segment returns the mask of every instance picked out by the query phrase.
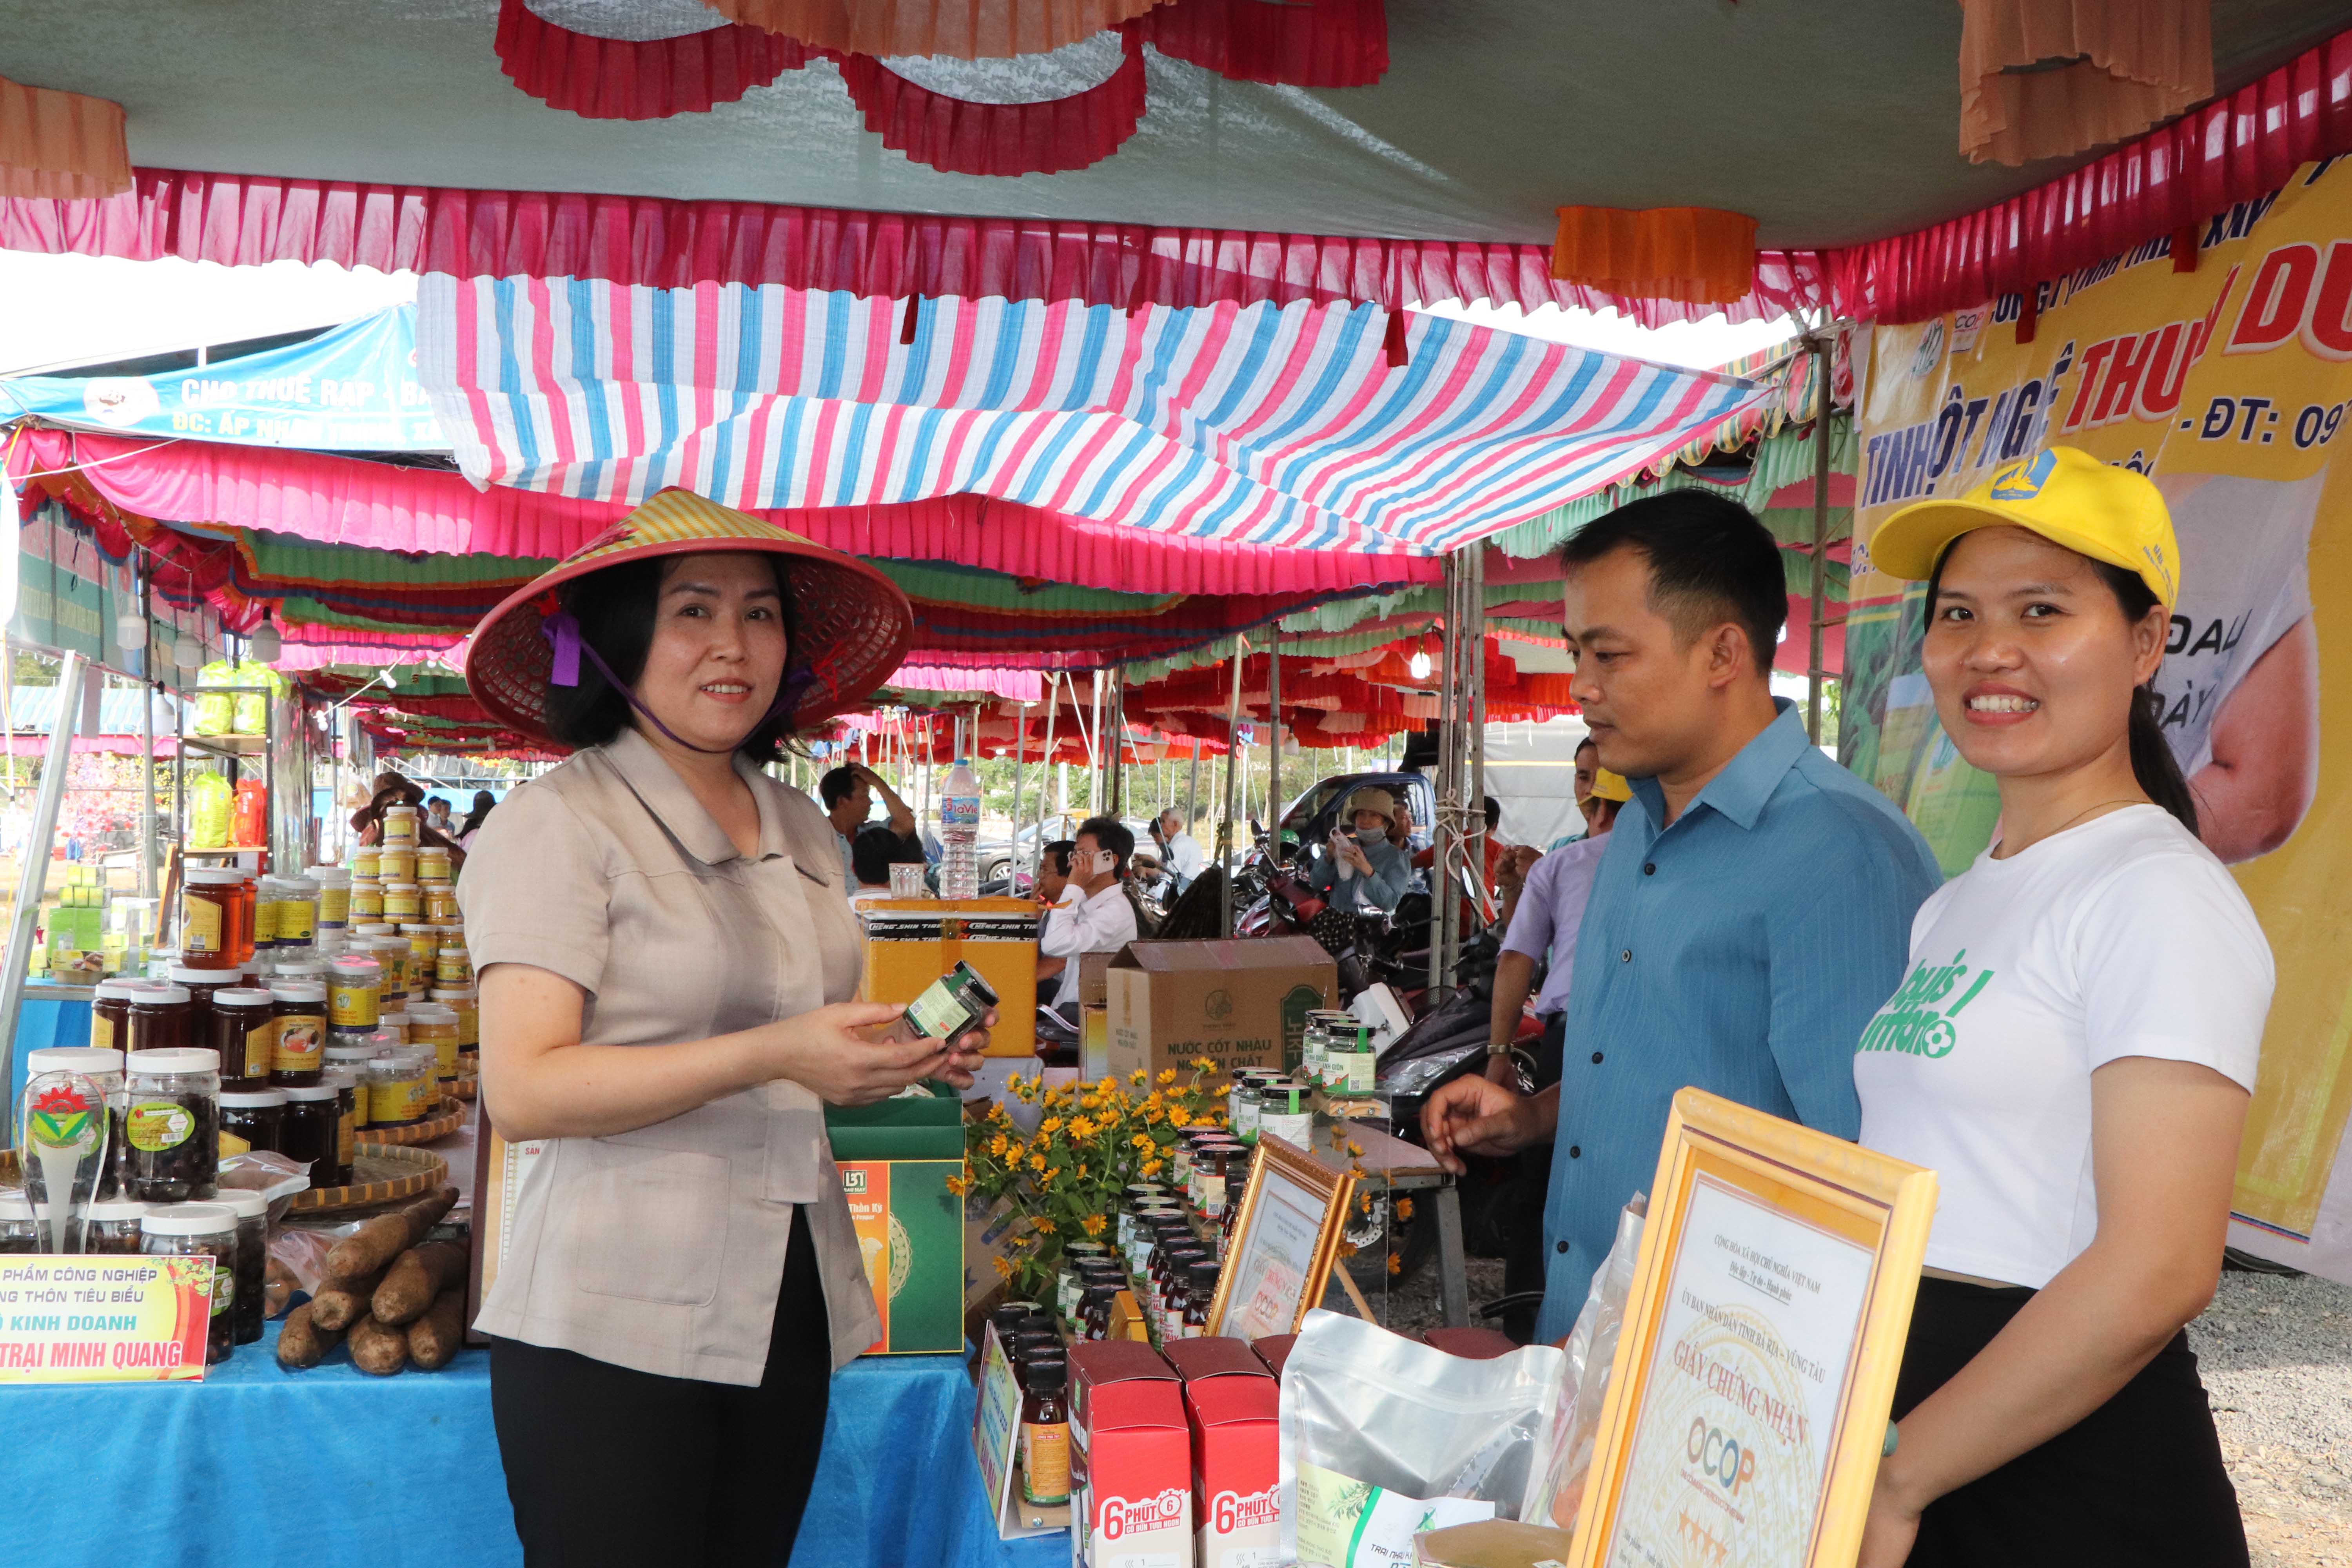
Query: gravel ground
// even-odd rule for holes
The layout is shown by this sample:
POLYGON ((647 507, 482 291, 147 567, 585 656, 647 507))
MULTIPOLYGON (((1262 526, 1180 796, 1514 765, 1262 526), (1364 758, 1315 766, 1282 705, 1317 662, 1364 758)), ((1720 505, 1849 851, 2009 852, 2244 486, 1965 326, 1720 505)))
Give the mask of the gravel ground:
MULTIPOLYGON (((2255 1568, 2352 1568, 2352 1289, 2316 1279, 2225 1272, 2213 1304, 2189 1329, 2244 1520, 2255 1568)), ((1398 1289, 1370 1295, 1377 1315, 1395 1328, 1433 1327, 1444 1320, 1434 1264, 1398 1289)), ((1500 1261, 1473 1258, 1468 1265, 1472 1310, 1502 1294, 1500 1261)), ((1336 1289, 1328 1304, 1344 1310, 1336 1289)))

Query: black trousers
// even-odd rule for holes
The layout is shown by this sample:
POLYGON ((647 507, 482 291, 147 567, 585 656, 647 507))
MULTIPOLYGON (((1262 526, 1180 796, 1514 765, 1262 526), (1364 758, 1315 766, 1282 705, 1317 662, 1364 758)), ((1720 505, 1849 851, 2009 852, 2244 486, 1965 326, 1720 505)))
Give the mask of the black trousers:
POLYGON ((526 1568, 634 1568, 651 1563, 785 1567, 810 1491, 822 1444, 831 1369, 827 1313, 806 1218, 796 1212, 762 1382, 755 1388, 654 1374, 613 1365, 568 1351, 498 1339, 491 1345, 492 1412, 526 1568))
MULTIPOLYGON (((1521 1151, 1515 1156, 1510 1192, 1503 1200, 1508 1206, 1508 1237, 1505 1256, 1504 1289, 1507 1296, 1545 1289, 1548 1265, 1543 1247, 1543 1223, 1553 1163, 1553 1149, 1549 1143, 1521 1151)), ((1537 1091, 1560 1082, 1562 1070, 1565 1012, 1545 1015, 1543 1031, 1535 1051, 1537 1091)), ((1532 1305, 1507 1311, 1500 1325, 1506 1335, 1520 1344, 1532 1343, 1538 1309, 1532 1305)))
MULTIPOLYGON (((1927 1507, 1907 1568, 2245 1568, 2250 1552, 2196 1361, 2182 1332, 2109 1401, 2068 1430, 1927 1507)), ((1929 1278, 1922 1279, 1893 1408, 1898 1420, 1941 1386, 1988 1344, 2034 1294, 2026 1289, 1994 1289, 1929 1278)))

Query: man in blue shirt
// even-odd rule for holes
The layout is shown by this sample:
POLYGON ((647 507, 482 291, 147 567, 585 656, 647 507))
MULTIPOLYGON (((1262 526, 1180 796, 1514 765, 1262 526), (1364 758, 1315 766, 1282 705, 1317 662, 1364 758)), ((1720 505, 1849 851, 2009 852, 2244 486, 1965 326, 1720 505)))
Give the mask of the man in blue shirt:
POLYGON ((1544 1225, 1546 1293, 1536 1337, 1555 1342, 1570 1332, 1626 1201, 1652 1182, 1673 1094, 1688 1084, 1851 1140, 1859 1129, 1851 1059, 1863 1026, 1902 979, 1913 913, 1942 879, 1927 844, 1888 800, 1812 747, 1792 706, 1771 697, 1768 675, 1788 606, 1779 548, 1750 512, 1728 499, 1690 489, 1642 500, 1595 521, 1565 546, 1564 631, 1578 664, 1572 689, 1598 745, 1600 766, 1629 777, 1634 797, 1608 838, 1580 934, 1566 1021, 1563 1078, 1557 1089, 1525 1099, 1478 1076, 1460 1078, 1433 1096, 1423 1122, 1433 1152, 1457 1171, 1464 1153, 1499 1155, 1549 1140, 1555 1160, 1544 1225))

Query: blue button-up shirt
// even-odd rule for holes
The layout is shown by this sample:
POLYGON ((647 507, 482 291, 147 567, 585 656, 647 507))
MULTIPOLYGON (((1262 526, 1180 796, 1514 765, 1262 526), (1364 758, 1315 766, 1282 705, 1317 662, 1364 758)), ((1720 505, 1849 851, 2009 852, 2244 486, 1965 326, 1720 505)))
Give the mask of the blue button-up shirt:
POLYGON ((1810 745, 1800 715, 1783 700, 1779 715, 1663 830, 1664 795, 1655 780, 1636 778, 1602 857, 1578 942, 1545 1234, 1546 1294, 1537 1336, 1555 1341, 1570 1331, 1627 1200, 1652 1184, 1673 1095, 1690 1085, 1850 1140, 1859 1132, 1852 1055, 1864 1025, 1902 980, 1914 912, 1943 879, 1927 844, 1886 798, 1810 745))

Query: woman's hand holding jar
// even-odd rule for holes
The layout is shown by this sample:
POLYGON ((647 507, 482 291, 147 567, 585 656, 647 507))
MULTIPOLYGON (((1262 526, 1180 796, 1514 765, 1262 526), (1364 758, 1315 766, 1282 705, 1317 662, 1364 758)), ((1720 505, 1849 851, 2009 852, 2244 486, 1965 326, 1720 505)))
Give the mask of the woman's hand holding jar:
POLYGON ((767 1026, 763 1032, 779 1076, 796 1081, 831 1104, 861 1106, 889 1098, 914 1082, 936 1077, 961 1089, 971 1085, 987 1040, 986 1028, 969 1031, 946 1050, 935 1040, 913 1037, 898 1026, 905 1009, 898 1005, 852 1002, 830 1005, 767 1026))

